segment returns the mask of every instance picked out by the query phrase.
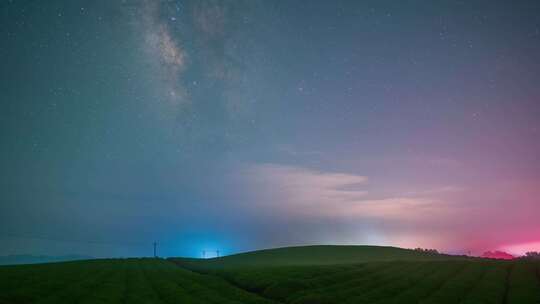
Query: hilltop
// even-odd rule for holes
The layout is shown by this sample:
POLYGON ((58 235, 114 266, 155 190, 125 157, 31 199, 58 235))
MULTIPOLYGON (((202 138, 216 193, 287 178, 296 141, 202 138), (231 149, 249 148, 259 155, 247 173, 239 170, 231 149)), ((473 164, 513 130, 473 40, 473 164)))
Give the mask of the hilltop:
POLYGON ((218 258, 206 259, 180 258, 169 259, 180 265, 195 267, 199 265, 212 268, 244 267, 259 266, 298 266, 352 264, 379 261, 392 261, 407 260, 411 261, 465 259, 463 256, 457 256, 392 247, 376 246, 352 246, 330 245, 315 245, 307 246, 287 247, 261 250, 231 255, 218 258))
POLYGON ((263 250, 210 259, 194 259, 178 258, 167 260, 156 258, 132 259, 104 259, 28 265, 0 266, 0 303, 153 303, 157 304, 176 303, 196 303, 235 304, 242 303, 265 304, 323 304, 354 303, 377 304, 392 303, 397 304, 424 303, 428 304, 481 303, 540 304, 540 263, 533 260, 521 260, 505 261, 444 255, 439 253, 388 247, 364 246, 306 246, 263 250))

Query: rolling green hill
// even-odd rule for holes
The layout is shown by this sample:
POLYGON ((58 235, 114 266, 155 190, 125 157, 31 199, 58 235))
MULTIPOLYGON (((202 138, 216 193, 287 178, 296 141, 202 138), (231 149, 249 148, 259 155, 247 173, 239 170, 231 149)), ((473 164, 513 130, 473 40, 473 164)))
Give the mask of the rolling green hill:
POLYGON ((15 304, 34 303, 86 303, 90 304, 101 303, 142 303, 228 303, 233 304, 248 303, 271 304, 272 302, 261 297, 247 292, 230 284, 218 277, 198 274, 179 267, 162 259, 113 259, 109 260, 94 260, 32 265, 0 266, 0 303, 4 304, 11 303, 15 304))
POLYGON ((521 261, 501 261, 428 253, 392 247, 362 246, 307 246, 272 249, 250 252, 214 259, 170 259, 180 266, 197 272, 215 275, 225 279, 234 285, 267 298, 283 303, 304 304, 365 303, 389 304, 430 303, 434 304, 477 303, 527 303, 536 304, 540 303, 540 263, 521 261))
POLYGON ((194 259, 109 259, 30 265, 0 266, 0 304, 59 303, 139 303, 152 304, 196 303, 319 304, 359 303, 373 304, 540 304, 540 261, 500 261, 447 256, 389 247, 357 246, 310 246, 264 250, 215 259, 200 260, 194 259))
POLYGON ((326 265, 253 266, 227 267, 197 264, 188 264, 183 267, 195 266, 192 270, 218 276, 243 289, 282 303, 299 304, 334 304, 338 303, 393 304, 502 304, 540 304, 540 263, 528 261, 500 261, 477 259, 427 259, 417 260, 373 261, 362 263, 326 265))
POLYGON ((206 268, 256 267, 283 266, 352 264, 379 261, 408 260, 447 260, 466 259, 466 257, 455 256, 422 252, 414 250, 393 247, 371 246, 345 246, 317 245, 315 246, 310 246, 288 247, 256 251, 232 255, 219 258, 205 259, 173 258, 172 261, 181 265, 193 268, 198 266, 206 268))

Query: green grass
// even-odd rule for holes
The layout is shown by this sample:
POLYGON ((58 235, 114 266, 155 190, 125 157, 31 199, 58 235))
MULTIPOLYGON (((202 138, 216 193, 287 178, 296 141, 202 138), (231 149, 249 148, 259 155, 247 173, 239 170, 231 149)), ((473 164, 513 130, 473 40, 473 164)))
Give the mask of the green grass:
POLYGON ((527 263, 516 263, 511 269, 508 284, 508 303, 540 303, 540 290, 538 289, 540 277, 540 268, 539 264, 527 263))
POLYGON ((198 274, 179 267, 172 263, 161 259, 119 259, 115 260, 95 260, 75 262, 0 267, 0 303, 159 303, 250 303, 271 304, 271 301, 245 291, 230 284, 218 277, 198 274))
MULTIPOLYGON (((469 304, 476 303, 507 303, 540 304, 540 263, 519 261, 459 260, 403 261, 378 261, 344 265, 284 266, 236 268, 228 267, 217 269, 208 268, 211 273, 224 278, 236 286, 258 293, 264 297, 284 303, 302 304, 325 303, 385 304, 410 303, 432 304, 459 303, 469 304)), ((200 272, 201 267, 197 265, 200 272)))
POLYGON ((436 260, 463 259, 463 257, 452 256, 440 254, 435 254, 400 248, 393 247, 371 246, 338 246, 318 245, 316 246, 311 246, 289 247, 256 251, 227 256, 226 257, 202 260, 198 259, 179 258, 173 260, 179 264, 188 265, 192 268, 199 264, 205 267, 219 268, 230 267, 274 266, 303 265, 329 265, 362 263, 372 261, 415 260, 436 260))
POLYGON ((482 304, 540 304, 540 261, 498 261, 428 254, 388 247, 312 246, 287 248, 242 254, 218 259, 201 260, 189 259, 114 259, 0 267, 0 304, 13 303, 133 303, 137 304, 164 303, 248 303, 333 304, 337 303, 364 304, 482 304))
POLYGON ((235 285, 268 298, 284 303, 305 304, 312 303, 375 303, 379 304, 402 303, 442 304, 447 303, 529 303, 540 304, 540 267, 538 262, 516 261, 500 261, 432 254, 391 247, 357 246, 309 246, 267 250, 240 254, 218 259, 171 259, 178 265, 199 272, 220 276, 235 285))

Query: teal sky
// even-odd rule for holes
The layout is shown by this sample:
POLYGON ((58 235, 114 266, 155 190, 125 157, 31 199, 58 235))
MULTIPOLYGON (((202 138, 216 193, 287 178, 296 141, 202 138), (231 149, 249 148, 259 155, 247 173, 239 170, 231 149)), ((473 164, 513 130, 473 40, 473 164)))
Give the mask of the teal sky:
POLYGON ((0 233, 3 243, 0 254, 81 254, 99 256, 151 255, 152 241, 158 241, 161 254, 199 256, 202 250, 219 250, 224 254, 267 247, 308 244, 370 244, 436 248, 448 252, 476 254, 497 249, 520 253, 529 248, 540 250, 540 225, 533 214, 540 214, 540 5, 535 1, 165 1, 12 1, 0 3, 0 82, 2 113, 0 121, 0 233))

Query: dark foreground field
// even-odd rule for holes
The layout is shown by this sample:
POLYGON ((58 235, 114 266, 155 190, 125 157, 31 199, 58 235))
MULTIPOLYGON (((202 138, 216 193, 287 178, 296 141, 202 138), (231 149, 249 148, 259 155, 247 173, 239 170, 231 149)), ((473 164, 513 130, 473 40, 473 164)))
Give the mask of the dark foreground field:
POLYGON ((277 249, 207 260, 185 259, 121 259, 72 262, 49 264, 0 267, 0 303, 381 303, 523 303, 540 304, 540 263, 531 261, 493 261, 420 253, 396 248, 315 246, 277 249))

